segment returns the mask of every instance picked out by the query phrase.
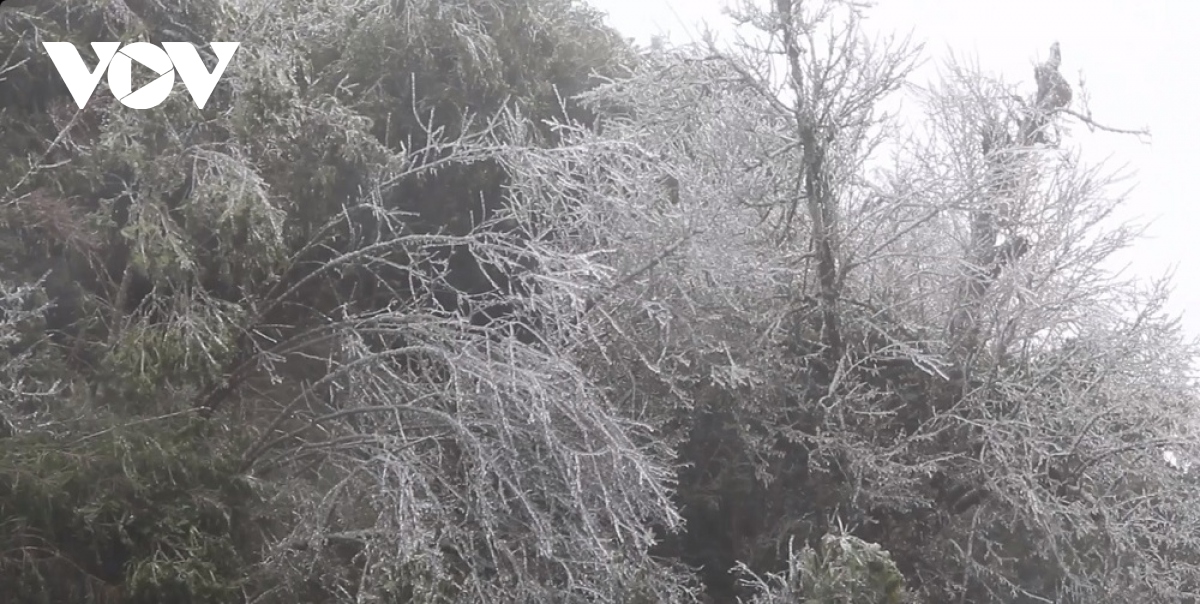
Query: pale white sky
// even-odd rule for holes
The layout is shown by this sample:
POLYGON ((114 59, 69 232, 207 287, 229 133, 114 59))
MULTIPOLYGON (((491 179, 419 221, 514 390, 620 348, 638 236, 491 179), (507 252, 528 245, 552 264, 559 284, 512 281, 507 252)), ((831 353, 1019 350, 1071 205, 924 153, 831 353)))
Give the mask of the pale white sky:
MULTIPOLYGON (((1200 336, 1200 260, 1193 251, 1200 250, 1200 213, 1195 192, 1200 187, 1200 108, 1191 104, 1200 99, 1200 71, 1192 59, 1200 56, 1200 2, 1167 0, 882 0, 869 13, 869 26, 881 32, 913 33, 915 39, 926 43, 927 69, 916 76, 918 82, 928 81, 938 61, 951 49, 961 58, 976 58, 980 66, 1003 76, 1006 81, 1032 84, 1032 60, 1044 58, 1052 41, 1061 42, 1064 75, 1075 85, 1081 72, 1088 88, 1093 115, 1100 123, 1132 129, 1148 127, 1154 136, 1147 144, 1128 136, 1089 132, 1081 126, 1072 129, 1074 140, 1081 144, 1089 161, 1108 161, 1113 169, 1125 165, 1136 172, 1127 208, 1131 215, 1153 220, 1147 237, 1127 256, 1132 270, 1152 278, 1175 269, 1173 311, 1184 314, 1184 325, 1191 336, 1200 336)), ((718 33, 729 30, 728 19, 720 13, 728 0, 588 0, 610 16, 610 23, 623 33, 645 44, 655 34, 667 35, 673 43, 698 39, 704 21, 718 33)))

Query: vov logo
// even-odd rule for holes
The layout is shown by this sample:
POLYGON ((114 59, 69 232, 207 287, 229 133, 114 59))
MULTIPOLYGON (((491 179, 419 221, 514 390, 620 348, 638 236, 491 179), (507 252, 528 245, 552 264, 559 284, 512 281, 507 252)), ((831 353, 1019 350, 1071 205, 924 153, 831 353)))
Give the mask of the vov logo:
POLYGON ((120 42, 92 42, 91 46, 100 61, 93 71, 88 69, 75 46, 68 42, 43 42, 44 47, 79 108, 83 108, 94 92, 102 76, 107 72, 109 87, 119 102, 132 109, 151 109, 161 104, 172 92, 177 72, 198 108, 202 110, 240 44, 235 42, 211 42, 210 45, 218 60, 213 72, 209 72, 192 44, 184 42, 163 42, 162 47, 146 42, 136 42, 120 47, 120 42), (158 78, 136 91, 132 91, 132 64, 133 60, 159 74, 158 78))

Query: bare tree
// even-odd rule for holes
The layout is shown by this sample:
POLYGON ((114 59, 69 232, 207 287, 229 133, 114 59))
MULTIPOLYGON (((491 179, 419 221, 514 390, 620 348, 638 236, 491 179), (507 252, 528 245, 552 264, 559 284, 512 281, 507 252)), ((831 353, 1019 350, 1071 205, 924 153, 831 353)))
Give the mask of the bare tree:
POLYGON ((1195 398, 1189 366, 1194 350, 1162 312, 1163 291, 1107 274, 1103 260, 1136 240, 1136 227, 1108 223, 1121 198, 1118 179, 1057 145, 1049 130, 1087 113, 1073 110, 1054 58, 1034 72, 1042 91, 1027 100, 1006 84, 951 62, 935 86, 911 89, 926 121, 905 126, 875 117, 877 102, 904 82, 914 56, 868 44, 857 30, 859 6, 786 4, 739 13, 737 22, 760 32, 731 51, 717 45, 653 54, 629 81, 614 82, 590 96, 595 103, 620 109, 599 135, 585 133, 558 170, 571 174, 589 200, 588 241, 611 249, 616 272, 598 282, 603 320, 590 323, 607 361, 625 359, 606 379, 622 384, 633 408, 675 424, 681 449, 728 456, 721 475, 704 486, 724 490, 721 510, 748 542, 731 546, 748 565, 770 547, 763 533, 820 535, 829 525, 796 517, 844 516, 859 536, 883 543, 929 601, 1121 601, 1125 597, 1163 601, 1190 597, 1196 570, 1189 531, 1159 530, 1165 517, 1188 523, 1192 483, 1160 460, 1163 446, 1193 447, 1187 411, 1195 398), (792 467, 784 441, 803 443, 806 469, 792 467), (697 417, 722 413, 727 432, 708 432, 697 417), (662 173, 678 182, 678 203, 668 203, 662 173))

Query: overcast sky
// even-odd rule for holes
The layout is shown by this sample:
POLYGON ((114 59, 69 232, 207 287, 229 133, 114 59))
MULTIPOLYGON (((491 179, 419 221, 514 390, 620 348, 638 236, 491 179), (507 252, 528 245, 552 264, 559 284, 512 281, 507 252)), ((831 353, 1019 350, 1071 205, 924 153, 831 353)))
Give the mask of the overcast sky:
MULTIPOLYGON (((920 83, 932 78, 937 62, 951 50, 961 58, 974 58, 982 68, 1001 75, 1007 81, 1032 86, 1032 62, 1045 58, 1051 41, 1061 42, 1064 75, 1074 86, 1083 75, 1095 120, 1103 124, 1132 129, 1148 127, 1153 135, 1149 142, 1111 133, 1090 133, 1082 125, 1072 128, 1072 138, 1083 146, 1086 159, 1116 168, 1126 165, 1135 172, 1127 208, 1131 215, 1153 221, 1146 236, 1127 256, 1131 271, 1153 278, 1174 269, 1173 313, 1182 313, 1188 334, 1200 337, 1200 259, 1194 251, 1200 249, 1200 211, 1193 192, 1200 177, 1200 116, 1193 102, 1200 98, 1200 69, 1192 63, 1200 54, 1200 2, 1175 0, 884 0, 868 12, 870 28, 882 32, 910 33, 926 45, 927 67, 915 76, 920 83)), ((643 44, 653 35, 666 35, 676 43, 698 39, 705 22, 719 33, 729 30, 728 19, 720 13, 728 0, 588 0, 609 14, 612 26, 643 44)))

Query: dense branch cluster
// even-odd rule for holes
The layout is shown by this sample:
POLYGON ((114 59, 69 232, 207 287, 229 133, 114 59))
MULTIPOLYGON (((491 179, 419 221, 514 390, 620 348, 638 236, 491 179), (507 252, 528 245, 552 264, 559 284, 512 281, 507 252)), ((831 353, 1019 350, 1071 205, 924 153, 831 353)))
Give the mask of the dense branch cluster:
POLYGON ((859 2, 790 0, 737 7, 738 42, 634 50, 590 10, 565 0, 428 0, 155 2, 25 0, 0 7, 0 343, 0 591, 26 602, 563 602, 629 604, 689 602, 1180 602, 1200 598, 1200 485, 1186 469, 1195 452, 1193 347, 1163 310, 1167 285, 1117 278, 1104 262, 1136 239, 1136 228, 1108 221, 1121 200, 1103 167, 1084 165, 1069 144, 1068 120, 1097 125, 1063 76, 1058 44, 1035 70, 1029 97, 978 70, 951 61, 934 84, 912 81, 923 50, 910 41, 871 37, 859 2), (102 39, 242 43, 205 110, 180 93, 151 111, 128 110, 102 88, 79 110, 38 44, 102 39), (883 111, 893 99, 915 101, 916 120, 883 111))

